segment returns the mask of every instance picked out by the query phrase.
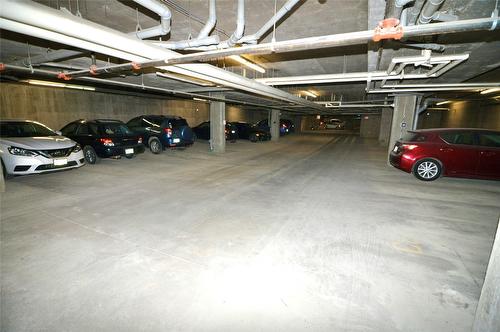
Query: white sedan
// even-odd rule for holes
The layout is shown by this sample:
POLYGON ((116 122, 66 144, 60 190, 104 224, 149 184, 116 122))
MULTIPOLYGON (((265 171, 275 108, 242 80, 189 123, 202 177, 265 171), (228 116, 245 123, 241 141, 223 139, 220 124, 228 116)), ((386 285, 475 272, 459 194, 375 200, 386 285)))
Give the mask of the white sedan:
POLYGON ((0 120, 0 155, 4 176, 33 174, 80 167, 85 164, 83 153, 80 146, 75 142, 68 138, 59 135, 44 125, 35 121, 21 120, 0 120))

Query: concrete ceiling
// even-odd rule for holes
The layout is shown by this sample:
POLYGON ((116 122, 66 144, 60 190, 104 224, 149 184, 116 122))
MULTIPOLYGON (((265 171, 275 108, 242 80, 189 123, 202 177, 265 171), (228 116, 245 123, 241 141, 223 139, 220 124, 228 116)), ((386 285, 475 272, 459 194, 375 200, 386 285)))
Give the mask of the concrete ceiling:
MULTIPOLYGON (((260 56, 248 56, 248 58, 266 68, 266 74, 261 74, 247 69, 244 73, 239 64, 223 59, 211 63, 236 73, 255 78, 363 72, 375 66, 384 71, 393 57, 419 54, 420 50, 403 47, 401 43, 386 42, 377 44, 369 64, 368 45, 362 45, 260 56)), ((281 41, 305 37, 318 36, 372 29, 384 11, 380 7, 386 3, 382 0, 309 0, 300 2, 276 27, 275 36, 277 41, 281 41)), ((497 72, 500 65, 500 32, 496 31, 428 37, 417 41, 437 43, 447 46, 443 54, 470 54, 469 60, 439 78, 405 83, 454 83, 465 82, 485 73, 497 72)), ((53 8, 65 7, 73 13, 80 12, 83 18, 123 32, 135 31, 138 24, 144 29, 158 24, 158 16, 131 1, 113 0, 46 0, 38 2, 53 8)), ((208 15, 208 0, 163 0, 172 10, 172 29, 170 35, 162 40, 179 41, 197 35, 208 15)), ((28 54, 33 57, 51 50, 69 49, 65 46, 2 30, 0 37, 0 60, 7 64, 27 58, 28 54)), ((320 95, 319 100, 341 99, 345 101, 367 100, 382 97, 369 95, 365 93, 366 82, 353 84, 324 84, 312 86, 284 86, 280 88, 295 94, 308 89, 313 90, 320 95)), ((496 0, 446 0, 441 9, 464 19, 489 17, 496 5, 496 0)), ((279 10, 286 0, 247 0, 245 12, 246 25, 245 34, 255 33, 273 14, 276 6, 279 10)), ((158 77, 153 72, 142 75, 126 73, 127 77, 107 76, 118 81, 155 86, 167 89, 189 91, 199 90, 200 86, 158 77)), ((217 0, 217 25, 212 34, 218 34, 223 41, 235 30, 236 0, 217 0)), ((278 106, 284 103, 236 91, 225 91, 228 98, 252 103, 278 106)), ((62 68, 87 68, 92 63, 88 53, 82 56, 60 62, 62 68)), ((409 11, 417 13, 425 0, 415 0, 409 11)), ((97 55, 99 65, 104 65, 108 60, 107 56, 97 55)), ((486 81, 498 81, 498 75, 484 76, 486 81)), ((261 42, 270 42, 273 32, 267 34, 261 42)))

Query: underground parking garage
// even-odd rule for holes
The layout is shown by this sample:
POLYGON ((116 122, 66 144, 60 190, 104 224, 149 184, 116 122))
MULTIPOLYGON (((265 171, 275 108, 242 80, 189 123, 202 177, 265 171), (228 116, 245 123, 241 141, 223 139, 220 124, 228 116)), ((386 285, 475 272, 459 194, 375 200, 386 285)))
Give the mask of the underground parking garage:
POLYGON ((500 108, 498 2, 474 0, 254 0, 0 1, 0 156, 2 161, 0 255, 1 292, 0 323, 2 331, 498 331, 500 327, 500 240, 497 230, 500 214, 500 108))

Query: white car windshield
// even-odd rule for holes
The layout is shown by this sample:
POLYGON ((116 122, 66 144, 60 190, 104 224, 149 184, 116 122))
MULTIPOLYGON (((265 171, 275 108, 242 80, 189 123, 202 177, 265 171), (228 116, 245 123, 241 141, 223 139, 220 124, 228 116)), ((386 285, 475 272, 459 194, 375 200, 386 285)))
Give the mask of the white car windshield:
POLYGON ((57 134, 48 128, 44 126, 37 123, 31 122, 0 122, 0 137, 29 137, 52 136, 57 136, 57 134))

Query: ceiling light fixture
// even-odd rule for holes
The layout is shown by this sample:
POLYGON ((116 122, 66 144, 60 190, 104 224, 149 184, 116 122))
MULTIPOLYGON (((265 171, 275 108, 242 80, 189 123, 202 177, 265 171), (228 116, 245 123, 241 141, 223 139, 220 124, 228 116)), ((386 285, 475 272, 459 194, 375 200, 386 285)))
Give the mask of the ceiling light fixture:
POLYGON ((257 71, 261 73, 265 73, 266 72, 265 69, 258 65, 249 61, 242 57, 238 55, 233 55, 228 57, 233 60, 234 60, 247 67, 257 71))
POLYGON ((447 100, 445 101, 444 101, 436 103, 437 106, 448 104, 452 102, 451 100, 447 100))
POLYGON ((480 92, 480 94, 487 94, 500 91, 500 88, 489 88, 491 89, 487 89, 480 92))
POLYGON ((305 95, 309 96, 313 98, 317 98, 319 96, 314 93, 310 91, 304 90, 306 91, 302 91, 302 93, 307 94, 305 95))
POLYGON ((20 81, 23 82, 34 85, 45 86, 52 87, 67 88, 81 90, 91 91, 95 91, 95 88, 93 87, 84 86, 80 85, 69 84, 57 82, 38 80, 34 80, 28 79, 30 80, 24 80, 20 81))

